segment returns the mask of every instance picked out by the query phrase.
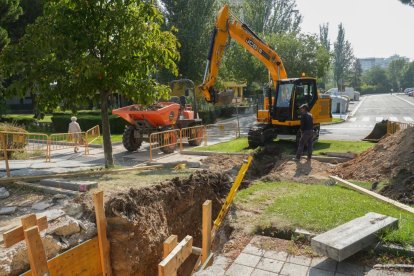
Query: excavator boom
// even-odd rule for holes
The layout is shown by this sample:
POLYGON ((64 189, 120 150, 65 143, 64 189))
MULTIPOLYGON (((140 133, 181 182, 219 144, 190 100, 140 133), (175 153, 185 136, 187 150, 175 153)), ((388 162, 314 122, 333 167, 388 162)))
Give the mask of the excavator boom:
POLYGON ((246 49, 266 66, 271 76, 273 87, 275 88, 277 80, 287 78, 287 74, 282 61, 276 52, 253 32, 247 25, 242 22, 235 16, 230 13, 228 5, 226 5, 219 11, 214 29, 212 33, 211 41, 203 83, 199 87, 203 93, 206 101, 213 103, 221 103, 220 96, 214 89, 220 64, 223 56, 228 39, 231 38, 234 40, 246 49))

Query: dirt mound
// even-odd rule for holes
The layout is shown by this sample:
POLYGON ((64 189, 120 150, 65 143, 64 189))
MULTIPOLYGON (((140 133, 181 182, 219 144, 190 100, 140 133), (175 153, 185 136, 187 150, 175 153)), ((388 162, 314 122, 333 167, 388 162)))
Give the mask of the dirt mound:
POLYGON ((246 156, 242 155, 217 154, 214 154, 202 160, 202 163, 208 166, 209 170, 217 172, 223 172, 231 170, 235 168, 239 168, 243 162, 244 159, 246 159, 246 156))
POLYGON ((194 246, 201 246, 201 233, 202 203, 208 199, 212 200, 213 210, 213 217, 216 217, 220 209, 223 198, 227 195, 230 185, 228 177, 223 174, 204 171, 198 171, 185 180, 177 178, 157 185, 136 190, 132 189, 128 192, 118 194, 106 203, 106 212, 108 219, 108 231, 111 248, 111 258, 113 271, 117 275, 157 275, 157 264, 161 261, 162 251, 162 244, 167 237, 173 234, 178 235, 179 241, 189 234, 194 237, 194 246))
POLYGON ((406 204, 414 205, 414 176, 411 171, 411 174, 404 172, 400 172, 399 177, 400 180, 394 180, 391 184, 384 187, 380 192, 381 194, 399 201, 406 204))
POLYGON ((414 174, 414 128, 408 128, 384 139, 375 146, 360 155, 355 159, 339 165, 334 172, 341 177, 348 179, 368 181, 393 180, 399 179, 402 175, 408 177, 414 174))
POLYGON ((285 180, 306 183, 320 183, 329 178, 329 172, 333 169, 334 165, 313 160, 311 162, 307 162, 303 160, 300 162, 293 161, 291 158, 284 158, 277 162, 269 173, 261 178, 262 181, 276 181, 285 180))

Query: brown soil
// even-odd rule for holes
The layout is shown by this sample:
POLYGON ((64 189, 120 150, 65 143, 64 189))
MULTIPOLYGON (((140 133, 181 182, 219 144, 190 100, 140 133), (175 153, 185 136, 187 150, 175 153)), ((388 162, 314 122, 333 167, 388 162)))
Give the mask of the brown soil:
POLYGON ((184 179, 175 178, 170 181, 149 187, 134 189, 118 194, 106 203, 106 212, 108 219, 108 232, 111 248, 111 261, 114 275, 157 275, 157 264, 161 261, 162 251, 162 245, 165 239, 172 234, 177 235, 180 241, 187 235, 191 235, 194 239, 193 246, 201 246, 201 231, 202 205, 204 201, 208 199, 212 200, 213 210, 213 217, 216 217, 220 209, 223 198, 227 195, 230 185, 228 177, 220 173, 213 173, 206 171, 197 171, 188 178, 184 179))
MULTIPOLYGON (((307 183, 320 183, 325 180, 328 179, 329 173, 334 167, 334 165, 313 160, 312 162, 307 162, 304 160, 297 162, 291 160, 291 157, 283 156, 280 149, 276 143, 267 145, 264 148, 254 153, 254 157, 251 165, 246 175, 246 180, 252 180, 259 179, 263 181, 282 181, 280 180, 297 181, 307 183)), ((208 166, 210 170, 230 173, 230 175, 236 175, 240 167, 245 156, 235 155, 212 155, 202 161, 208 166)))
POLYGON ((380 192, 387 196, 408 204, 414 204, 414 127, 396 133, 382 140, 374 147, 363 153, 355 159, 340 165, 333 172, 343 178, 347 179, 376 182, 380 180, 391 183, 380 192))
POLYGON ((333 169, 335 165, 330 164, 321 162, 314 160, 310 162, 303 160, 299 162, 294 161, 289 158, 283 158, 275 164, 273 168, 268 174, 261 178, 262 181, 278 181, 283 180, 299 182, 304 183, 321 183, 329 178, 329 172, 333 169))

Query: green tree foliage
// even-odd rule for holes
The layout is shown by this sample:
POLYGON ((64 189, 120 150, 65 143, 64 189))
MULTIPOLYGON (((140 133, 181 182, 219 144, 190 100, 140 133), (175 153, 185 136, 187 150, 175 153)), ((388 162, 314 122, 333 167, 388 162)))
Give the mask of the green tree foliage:
POLYGON ((326 23, 319 26, 319 41, 322 46, 329 52, 330 52, 331 44, 329 38, 329 23, 326 23))
POLYGON ((411 6, 414 7, 414 0, 399 0, 404 4, 406 4, 411 6))
POLYGON ((7 29, 11 40, 11 43, 15 43, 23 36, 25 32, 26 26, 35 22, 36 18, 43 14, 43 4, 44 0, 20 0, 20 6, 22 10, 22 13, 16 21, 11 22, 7 25, 7 29))
POLYGON ((300 31, 300 25, 302 21, 302 15, 298 12, 295 0, 264 0, 250 1, 246 0, 242 2, 243 19, 248 23, 252 30, 260 34, 281 33, 289 33, 293 32, 296 33, 300 31))
POLYGON ((404 73, 401 80, 401 87, 405 89, 405 88, 414 87, 414 61, 407 65, 407 68, 404 73))
POLYGON ((10 43, 10 38, 7 29, 7 25, 17 20, 18 18, 22 13, 22 9, 20 6, 20 0, 0 0, 0 51, 7 45, 10 43))
POLYGON ((162 67, 174 73, 178 72, 174 61, 178 58, 177 42, 173 32, 162 30, 164 22, 163 16, 159 10, 148 1, 67 0, 54 0, 45 3, 44 15, 38 18, 34 24, 27 27, 25 36, 15 45, 6 48, 1 57, 2 64, 9 77, 18 74, 20 78, 14 80, 8 89, 9 93, 23 93, 28 90, 35 91, 39 104, 43 109, 52 108, 63 103, 65 107, 74 110, 86 100, 99 97, 101 106, 103 140, 106 166, 113 167, 113 162, 108 113, 108 99, 113 92, 118 92, 137 102, 148 103, 168 93, 169 87, 158 84, 154 77, 162 67))
POLYGON ((355 59, 352 66, 350 74, 350 85, 357 90, 359 90, 361 86, 362 80, 362 70, 361 65, 359 59, 355 59))
MULTIPOLYGON (((255 32, 263 38, 273 40, 268 42, 272 47, 276 47, 275 42, 278 41, 276 34, 280 34, 282 42, 280 44, 286 43, 299 33, 302 17, 296 9, 296 2, 293 0, 267 0, 253 1, 243 0, 240 5, 234 5, 231 10, 255 32), (288 36, 284 35, 291 34, 288 36)), ((268 82, 268 73, 265 67, 253 56, 232 40, 226 50, 219 75, 220 79, 231 80, 246 80, 250 89, 259 87, 263 84, 268 82)), ((285 63, 288 61, 282 59, 285 63)), ((278 54, 283 54, 278 51, 278 54)))
POLYGON ((386 70, 378 66, 375 66, 363 74, 363 81, 367 89, 368 88, 372 88, 368 91, 375 92, 388 92, 391 88, 389 79, 388 79, 386 70))
POLYGON ((203 65, 206 59, 210 40, 210 34, 215 20, 216 10, 216 0, 161 0, 165 7, 164 13, 166 17, 167 26, 177 28, 177 37, 180 43, 180 55, 182 58, 178 61, 179 74, 184 77, 192 79, 195 81, 201 81, 204 71, 203 65))
POLYGON ((350 70, 354 58, 353 55, 353 51, 350 42, 345 39, 345 30, 341 22, 338 27, 338 32, 337 39, 334 44, 334 55, 333 59, 334 63, 333 65, 334 73, 334 78, 338 88, 340 91, 344 91, 344 84, 346 77, 350 70))
POLYGON ((405 59, 397 59, 399 60, 395 60, 390 63, 387 69, 387 75, 390 82, 391 86, 394 90, 395 91, 399 91, 402 86, 401 82, 404 74, 407 69, 408 63, 405 59))

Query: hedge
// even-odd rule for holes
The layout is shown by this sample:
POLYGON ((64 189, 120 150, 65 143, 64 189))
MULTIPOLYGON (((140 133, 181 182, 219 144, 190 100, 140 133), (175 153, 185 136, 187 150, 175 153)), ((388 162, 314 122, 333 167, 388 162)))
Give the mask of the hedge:
POLYGON ((0 118, 0 122, 7 123, 11 123, 19 126, 28 127, 32 125, 36 122, 36 120, 35 118, 21 117, 9 117, 5 116, 0 118))
MULTIPOLYGON (((60 133, 66 133, 68 130, 68 126, 71 121, 71 118, 73 115, 66 113, 55 113, 52 118, 52 123, 54 131, 60 133)), ((77 120, 83 132, 99 124, 102 130, 102 120, 100 115, 96 115, 84 114, 80 113, 76 116, 78 120, 77 120)), ((122 134, 127 124, 123 119, 115 115, 109 115, 110 129, 112 134, 122 134)))

